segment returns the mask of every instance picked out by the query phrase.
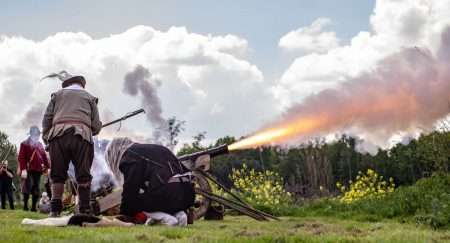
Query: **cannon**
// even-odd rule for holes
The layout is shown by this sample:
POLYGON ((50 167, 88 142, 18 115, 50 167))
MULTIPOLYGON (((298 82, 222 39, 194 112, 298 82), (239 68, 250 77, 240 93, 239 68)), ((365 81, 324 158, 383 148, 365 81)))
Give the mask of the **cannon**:
POLYGON ((194 219, 198 219, 204 216, 210 208, 212 201, 229 208, 231 208, 257 220, 268 220, 268 218, 278 220, 279 219, 271 215, 256 209, 255 209, 238 196, 232 192, 217 180, 208 172, 210 168, 210 163, 209 159, 201 159, 202 156, 208 155, 212 158, 229 153, 228 145, 223 145, 190 154, 184 155, 178 157, 179 161, 187 168, 193 172, 195 185, 196 198, 195 207, 193 213, 194 219), (234 200, 229 199, 213 193, 209 182, 213 183, 219 188, 231 196, 234 200))
MULTIPOLYGON (((185 167, 193 172, 196 190, 201 190, 205 191, 212 192, 212 189, 209 183, 207 177, 203 174, 210 170, 210 163, 209 159, 201 159, 202 156, 209 155, 210 159, 224 154, 226 154, 229 152, 227 144, 215 147, 201 151, 190 154, 183 155, 178 157, 178 159, 185 167)), ((193 215, 194 219, 198 219, 204 216, 208 210, 211 204, 211 200, 204 196, 197 193, 193 215)))
POLYGON ((205 160, 197 160, 202 156, 207 155, 211 158, 213 158, 221 155, 226 154, 229 152, 228 147, 227 145, 223 145, 201 151, 190 154, 183 155, 178 157, 178 160, 188 169, 192 171, 197 170, 195 169, 200 169, 204 171, 208 171, 210 167, 209 161, 205 160))
MULTIPOLYGON (((196 196, 195 206, 192 211, 194 219, 198 219, 204 216, 210 207, 212 201, 251 217, 257 220, 268 220, 268 218, 279 220, 276 217, 253 208, 242 199, 233 193, 218 181, 208 172, 210 168, 210 163, 209 159, 202 159, 207 155, 211 158, 226 154, 229 152, 227 145, 223 145, 186 155, 179 156, 178 161, 189 170, 191 171, 194 176, 194 180, 196 196), (233 200, 214 194, 211 187, 210 182, 214 183, 219 188, 233 197, 233 200)), ((93 207, 96 213, 104 213, 120 205, 122 189, 118 188, 117 190, 110 191, 106 190, 104 194, 94 199, 94 203, 93 207)))

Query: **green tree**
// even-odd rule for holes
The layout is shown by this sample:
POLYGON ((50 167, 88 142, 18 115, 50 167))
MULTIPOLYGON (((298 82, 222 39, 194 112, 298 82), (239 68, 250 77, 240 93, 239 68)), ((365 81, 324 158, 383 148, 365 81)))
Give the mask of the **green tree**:
MULTIPOLYGON (((18 165, 17 156, 17 147, 9 141, 8 136, 8 135, 3 132, 0 131, 0 160, 8 160, 8 167, 12 170, 14 175, 16 174, 17 169, 18 165)), ((14 176, 13 182, 16 186, 19 185, 19 180, 18 176, 14 176)))
POLYGON ((179 151, 177 153, 178 156, 194 153, 205 149, 207 149, 201 144, 204 139, 205 139, 206 135, 206 132, 201 132, 194 136, 193 135, 193 140, 194 140, 191 144, 185 143, 183 145, 179 151))
POLYGON ((184 131, 185 121, 179 120, 176 119, 176 117, 172 117, 167 120, 169 133, 169 142, 168 147, 172 149, 173 150, 178 143, 177 137, 178 137, 180 133, 184 131))
POLYGON ((422 164, 426 165, 434 171, 444 173, 448 173, 449 168, 450 144, 450 132, 442 132, 436 131, 426 135, 421 135, 417 141, 417 154, 418 160, 420 160, 422 164))

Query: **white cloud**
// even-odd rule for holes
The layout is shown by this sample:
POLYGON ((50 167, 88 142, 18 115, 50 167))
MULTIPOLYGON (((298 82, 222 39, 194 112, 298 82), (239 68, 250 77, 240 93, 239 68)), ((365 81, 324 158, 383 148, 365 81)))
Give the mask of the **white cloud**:
POLYGON ((324 28, 331 24, 331 20, 327 18, 318 18, 309 26, 300 28, 296 30, 290 32, 285 35, 280 39, 278 46, 287 50, 299 50, 305 53, 309 53, 313 52, 320 53, 324 53, 339 46, 339 40, 336 36, 335 32, 324 31, 324 28))
MULTIPOLYGON (((450 23, 450 0, 399 0, 395 1, 385 0, 378 0, 370 18, 371 28, 370 32, 361 31, 353 37, 348 45, 339 46, 324 53, 312 53, 296 58, 290 66, 283 74, 272 89, 274 95, 282 109, 294 103, 301 102, 306 96, 320 91, 327 88, 333 88, 340 82, 376 67, 377 61, 405 47, 415 46, 429 48, 433 53, 440 46, 442 30, 450 23)), ((280 39, 280 44, 288 46, 288 36, 294 36, 299 30, 288 33, 280 39)), ((316 24, 316 30, 321 30, 322 24, 316 24)), ((300 28, 304 30, 308 28, 300 28)))
POLYGON ((238 37, 233 35, 228 35, 224 36, 210 37, 211 39, 211 45, 217 50, 222 52, 226 52, 235 55, 244 55, 246 52, 248 48, 248 44, 247 40, 238 37))
MULTIPOLYGON (((0 109, 0 125, 17 143, 25 137, 27 127, 14 125, 20 124, 33 109, 37 103, 47 104, 51 93, 59 89, 60 84, 55 80, 37 81, 43 76, 55 71, 66 70, 72 73, 85 75, 87 82, 87 90, 100 98, 99 107, 102 112, 108 111, 109 117, 121 115, 140 106, 140 99, 123 94, 123 76, 138 64, 147 68, 153 76, 163 83, 158 93, 162 103, 164 117, 174 116, 187 121, 187 130, 185 136, 190 136, 200 131, 207 131, 212 138, 231 134, 240 135, 250 132, 249 127, 255 127, 268 116, 261 113, 262 107, 268 110, 273 103, 265 85, 262 72, 254 65, 242 58, 248 48, 247 40, 231 35, 219 36, 203 35, 189 32, 183 27, 173 27, 164 33, 147 26, 136 26, 122 33, 99 39, 95 39, 84 33, 58 33, 38 42, 20 37, 3 36, 0 40, 0 98, 3 103, 0 109), (250 99, 261 102, 245 102, 250 99)), ((123 123, 126 128, 125 133, 142 137, 146 134, 151 135, 151 127, 142 116, 123 123)), ((108 137, 115 131, 109 130, 108 137)), ((40 119, 36 119, 35 123, 40 124, 40 119)))

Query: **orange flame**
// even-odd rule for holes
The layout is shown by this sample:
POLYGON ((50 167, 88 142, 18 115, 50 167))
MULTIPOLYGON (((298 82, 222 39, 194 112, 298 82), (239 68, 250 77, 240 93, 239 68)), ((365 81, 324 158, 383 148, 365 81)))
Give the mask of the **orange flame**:
POLYGON ((327 120, 325 117, 315 117, 317 118, 303 119, 298 119, 283 125, 274 128, 270 128, 257 133, 253 135, 230 145, 228 147, 229 150, 235 150, 240 149, 251 148, 274 142, 274 143, 284 141, 293 138, 302 134, 306 134, 316 130, 323 126, 327 120))
MULTIPOLYGON (((350 79, 333 89, 327 89, 305 98, 302 103, 295 104, 287 110, 282 119, 274 125, 229 146, 230 150, 250 148, 266 144, 279 143, 294 139, 307 139, 313 136, 322 136, 337 132, 344 132, 348 129, 354 129, 366 135, 387 139, 393 134, 403 131, 413 131, 419 127, 432 128, 436 121, 444 118, 449 114, 448 101, 450 86, 450 74, 447 63, 424 53, 416 47, 403 50, 380 61, 375 69, 371 71, 350 79)), ((449 42, 442 46, 442 51, 449 51, 449 42)))
POLYGON ((261 131, 244 139, 230 145, 229 150, 253 148, 266 144, 286 142, 290 139, 301 138, 306 138, 312 135, 318 135, 343 129, 349 126, 359 125, 362 123, 369 124, 372 120, 379 121, 376 117, 384 117, 395 123, 399 116, 412 120, 417 111, 417 105, 415 101, 408 93, 403 90, 398 90, 395 95, 385 94, 380 94, 375 102, 353 102, 339 109, 338 112, 331 112, 328 110, 317 111, 306 115, 304 117, 296 116, 273 127, 261 131))

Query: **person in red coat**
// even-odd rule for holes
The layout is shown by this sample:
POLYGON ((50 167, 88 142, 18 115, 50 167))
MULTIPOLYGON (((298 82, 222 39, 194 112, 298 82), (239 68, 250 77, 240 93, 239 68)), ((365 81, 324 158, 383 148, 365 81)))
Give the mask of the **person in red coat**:
POLYGON ((18 171, 21 178, 21 190, 23 194, 24 205, 23 209, 27 211, 29 209, 28 204, 30 193, 32 197, 31 211, 36 211, 36 207, 40 193, 39 187, 41 175, 48 170, 49 166, 49 161, 45 152, 44 146, 42 144, 39 140, 40 134, 41 134, 39 128, 36 126, 31 126, 28 138, 20 144, 19 154, 18 155, 19 167, 18 171))

